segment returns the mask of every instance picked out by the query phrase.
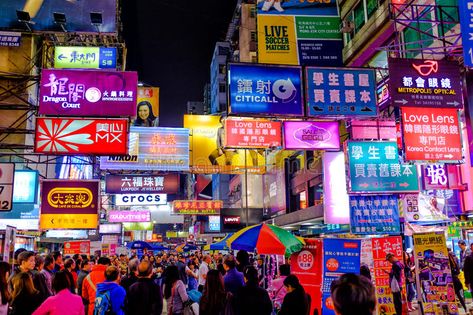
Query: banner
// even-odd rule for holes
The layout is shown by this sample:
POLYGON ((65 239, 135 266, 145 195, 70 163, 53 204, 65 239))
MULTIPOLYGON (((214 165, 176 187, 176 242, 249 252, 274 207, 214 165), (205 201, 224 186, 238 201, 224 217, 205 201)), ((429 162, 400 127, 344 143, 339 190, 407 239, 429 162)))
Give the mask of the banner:
POLYGON ((108 211, 108 222, 114 223, 121 222, 150 222, 151 220, 151 212, 149 211, 108 211))
POLYGON ((291 0, 287 1, 260 1, 258 5, 257 25, 258 37, 258 62, 270 64, 310 65, 325 66, 342 66, 342 55, 343 42, 340 27, 341 22, 335 1, 326 1, 322 3, 315 1, 305 1, 291 0))
MULTIPOLYGON (((376 290, 377 306, 377 314, 390 315, 394 315, 396 314, 391 290, 389 280, 389 276, 386 272, 391 270, 392 266, 386 259, 386 253, 393 253, 399 261, 403 262, 403 253, 402 240, 400 236, 390 236, 392 237, 375 238, 371 239, 372 257, 374 262, 373 277, 376 290)), ((402 272, 400 276, 404 278, 404 272, 402 272)))
POLYGON ((131 116, 135 115, 137 87, 137 72, 130 72, 82 70, 43 69, 41 73, 40 88, 39 114, 43 115, 64 116, 97 116, 106 117, 131 116))
POLYGON ((419 299, 422 305, 424 315, 430 315, 445 314, 443 307, 446 307, 449 315, 458 314, 458 305, 456 302, 450 267, 444 231, 440 232, 421 233, 413 235, 414 249, 414 254, 416 266, 417 288, 419 299))
POLYGON ((208 201, 204 200, 174 200, 173 203, 173 207, 172 211, 174 214, 197 215, 220 215, 220 211, 222 207, 223 202, 219 200, 208 201))
POLYGON ((228 78, 229 90, 229 113, 234 114, 275 115, 293 115, 302 116, 304 113, 303 109, 302 86, 302 75, 300 67, 290 67, 250 64, 229 64, 228 78))
POLYGON ((322 309, 322 315, 335 315, 333 303, 331 297, 331 293, 330 289, 332 282, 336 280, 345 273, 352 273, 359 274, 360 270, 360 260, 361 240, 336 239, 323 239, 323 249, 324 253, 323 260, 323 264, 322 309))
POLYGON ((455 108, 463 108, 463 99, 461 85, 460 69, 457 62, 442 60, 402 59, 389 58, 388 62, 389 70, 389 86, 391 98, 391 102, 396 106, 429 107, 442 108, 446 107, 455 108))
POLYGON ((120 206, 125 206, 138 205, 142 206, 153 205, 162 205, 167 204, 167 194, 116 194, 115 197, 115 205, 120 206))
POLYGON ((400 227, 398 203, 398 199, 396 195, 378 195, 376 196, 350 196, 350 212, 351 232, 354 234, 363 234, 367 235, 374 234, 400 234, 400 227))
POLYGON ((307 109, 307 116, 319 116, 324 115, 337 116, 341 115, 350 116, 377 116, 377 105, 375 71, 371 69, 330 68, 314 68, 306 67, 307 109))
POLYGON ((138 87, 137 107, 135 115, 136 116, 133 122, 133 126, 150 127, 159 127, 159 87, 138 87))
POLYGON ((224 123, 225 127, 225 147, 240 148, 267 148, 280 147, 282 142, 281 129, 281 122, 265 120, 244 120, 230 119, 226 118, 224 123))
POLYGON ((340 150, 340 144, 339 123, 335 121, 333 122, 311 121, 284 121, 284 148, 290 150, 297 150, 301 149, 314 150, 320 150, 324 149, 333 150, 340 150))
POLYGON ((348 142, 349 174, 351 192, 406 192, 419 191, 418 175, 416 166, 408 164, 400 164, 396 142, 348 142))
POLYGON ((40 229, 96 229, 98 224, 98 211, 100 207, 99 192, 99 181, 76 181, 72 180, 68 181, 60 180, 43 180, 41 183, 41 202, 40 229))
POLYGON ((100 158, 100 169, 105 170, 142 170, 165 171, 189 171, 189 130, 184 128, 141 127, 130 127, 128 155, 124 156, 108 156, 100 158))
POLYGON ((101 119, 61 118, 48 118, 36 117, 35 142, 35 153, 42 153, 69 154, 93 154, 97 155, 112 154, 127 154, 128 123, 128 119, 101 119))
POLYGON ((297 276, 306 293, 310 295, 312 303, 309 314, 314 314, 314 310, 317 309, 317 314, 321 314, 321 301, 322 299, 321 294, 322 272, 321 273, 322 262, 323 248, 321 239, 304 239, 305 243, 301 251, 291 255, 291 273, 297 276))
POLYGON ((12 208, 13 194, 15 171, 15 163, 0 163, 0 211, 10 211, 12 208))
POLYGON ((343 152, 325 152, 322 159, 323 165, 323 192, 324 200, 323 204, 324 208, 324 224, 350 224, 350 216, 349 199, 346 182, 346 171, 345 156, 343 152))
POLYGON ((463 159, 462 148, 461 131, 459 127, 458 112, 456 109, 441 108, 428 108, 402 107, 402 126, 406 160, 412 160, 437 161, 441 160, 450 161, 457 161, 463 159))
POLYGON ((55 46, 54 51, 54 68, 79 69, 115 69, 117 65, 117 48, 113 47, 101 47, 79 46, 55 46))
POLYGON ((63 255, 70 255, 72 256, 76 254, 89 256, 90 254, 90 240, 84 240, 82 241, 72 241, 64 242, 64 246, 63 255))
POLYGON ((247 172, 250 174, 262 174, 265 170, 265 158, 264 151, 260 150, 229 149, 224 147, 225 133, 222 118, 218 116, 202 115, 184 115, 184 127, 190 129, 190 148, 191 170, 194 173, 220 173, 243 174, 247 172))
POLYGON ((179 174, 136 175, 135 174, 115 175, 107 174, 105 177, 105 192, 109 194, 130 194, 151 193, 174 194, 178 192, 180 187, 179 182, 179 174))

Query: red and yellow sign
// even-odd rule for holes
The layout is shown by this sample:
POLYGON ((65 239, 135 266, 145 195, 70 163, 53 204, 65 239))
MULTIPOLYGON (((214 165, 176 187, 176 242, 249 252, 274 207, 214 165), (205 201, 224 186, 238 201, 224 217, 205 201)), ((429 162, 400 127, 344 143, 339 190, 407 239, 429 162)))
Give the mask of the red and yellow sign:
POLYGON ((173 213, 177 214, 194 215, 219 215, 223 204, 223 202, 219 200, 214 200, 210 201, 204 200, 175 200, 173 203, 173 213))
POLYGON ((76 254, 85 255, 90 255, 90 240, 83 240, 81 241, 72 241, 64 242, 64 247, 63 254, 66 255, 72 255, 76 254))
POLYGON ((251 120, 225 119, 225 147, 242 148, 268 148, 281 146, 281 123, 267 120, 251 120))

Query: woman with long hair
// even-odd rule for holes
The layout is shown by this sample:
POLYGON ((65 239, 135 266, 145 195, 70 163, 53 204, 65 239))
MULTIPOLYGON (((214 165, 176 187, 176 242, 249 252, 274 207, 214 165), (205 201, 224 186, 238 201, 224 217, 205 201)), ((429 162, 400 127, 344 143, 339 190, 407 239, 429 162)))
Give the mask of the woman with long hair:
POLYGON ((286 289, 286 294, 283 301, 279 315, 305 315, 309 313, 310 307, 310 299, 301 285, 297 276, 291 274, 285 278, 283 283, 286 289))
POLYGON ((204 288, 202 297, 200 301, 200 307, 199 314, 204 315, 222 315, 226 313, 227 305, 230 307, 229 303, 231 303, 231 293, 226 293, 225 291, 223 278, 221 274, 218 270, 210 270, 207 274, 206 283, 204 288))
POLYGON ((10 315, 31 315, 38 307, 41 304, 42 300, 38 290, 35 289, 32 278, 30 274, 26 272, 17 273, 12 279, 13 289, 12 295, 11 310, 10 315))
POLYGON ((11 268, 10 264, 6 262, 1 261, 0 264, 0 315, 7 315, 8 311, 8 308, 11 297, 10 293, 8 289, 8 283, 7 279, 9 278, 9 275, 11 268))
POLYGON ((184 309, 184 303, 189 300, 186 290, 185 284, 179 279, 179 275, 178 266, 172 265, 167 267, 165 271, 164 292, 164 297, 167 303, 168 315, 179 315, 183 313, 184 309))
POLYGON ((64 265, 64 269, 68 278, 70 287, 70 291, 73 293, 76 293, 77 281, 78 276, 75 272, 76 262, 72 259, 70 258, 65 261, 64 265))
POLYGON ((135 126, 148 127, 157 127, 159 119, 154 115, 151 103, 147 101, 143 101, 137 104, 137 116, 135 120, 133 125, 135 126))

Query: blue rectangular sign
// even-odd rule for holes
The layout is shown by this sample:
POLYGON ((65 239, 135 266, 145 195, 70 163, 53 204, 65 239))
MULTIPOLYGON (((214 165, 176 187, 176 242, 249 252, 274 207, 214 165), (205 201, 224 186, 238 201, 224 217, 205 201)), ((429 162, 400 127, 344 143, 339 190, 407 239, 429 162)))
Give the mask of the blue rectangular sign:
POLYGON ((14 174, 13 200, 14 204, 20 203, 25 204, 35 204, 37 201, 38 194, 39 176, 39 172, 32 170, 16 170, 14 174))
POLYGON ((375 72, 371 69, 328 68, 322 68, 308 67, 306 70, 306 78, 307 116, 314 116, 377 116, 377 102, 375 72))
POLYGON ((20 45, 21 37, 21 33, 19 32, 6 32, 0 31, 0 46, 5 47, 19 47, 20 45))
POLYGON ((375 196, 350 196, 350 212, 351 232, 354 234, 399 234, 400 230, 398 200, 397 196, 393 195, 379 195, 375 196))
POLYGON ((464 64, 469 67, 473 67, 473 1, 461 0, 463 1, 458 1, 462 39, 464 59, 464 64))
POLYGON ((302 77, 301 68, 296 66, 277 66, 246 64, 230 64, 228 72, 228 81, 230 94, 229 111, 232 114, 244 114, 270 116, 273 115, 295 115, 300 116, 304 115, 302 93, 302 77))

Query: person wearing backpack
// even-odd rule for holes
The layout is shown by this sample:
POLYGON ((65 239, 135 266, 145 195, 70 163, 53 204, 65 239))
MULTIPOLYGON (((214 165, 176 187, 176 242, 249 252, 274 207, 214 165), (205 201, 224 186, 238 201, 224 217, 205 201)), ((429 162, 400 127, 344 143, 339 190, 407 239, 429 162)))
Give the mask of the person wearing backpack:
POLYGON ((92 268, 91 272, 87 275, 83 281, 82 286, 82 296, 84 303, 88 305, 86 309, 87 311, 86 315, 92 315, 94 312, 94 308, 95 300, 97 289, 96 287, 98 283, 105 281, 105 273, 106 269, 111 263, 109 258, 105 257, 100 257, 98 261, 98 265, 96 265, 92 268))
POLYGON ((106 267, 105 276, 105 282, 97 284, 97 291, 95 299, 94 310, 93 315, 124 315, 126 292, 124 288, 119 285, 120 277, 120 271, 117 267, 113 266, 106 267))

